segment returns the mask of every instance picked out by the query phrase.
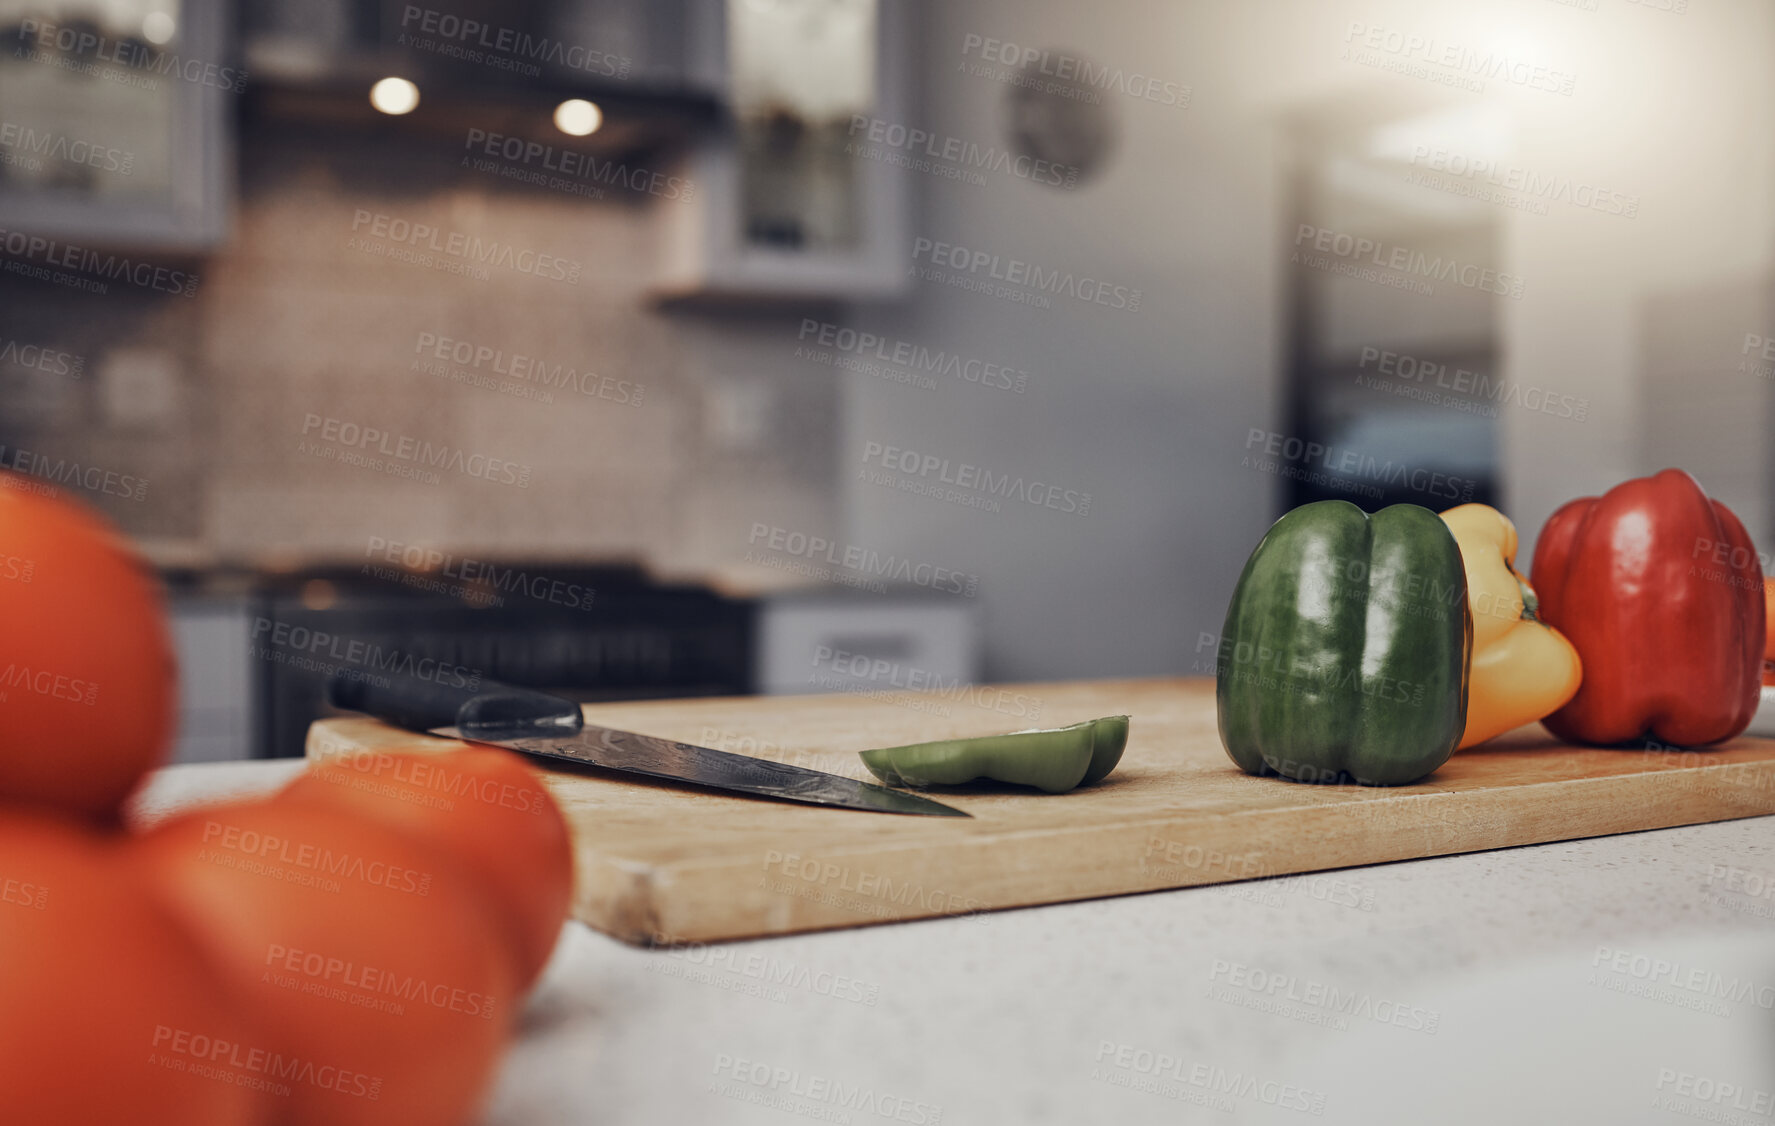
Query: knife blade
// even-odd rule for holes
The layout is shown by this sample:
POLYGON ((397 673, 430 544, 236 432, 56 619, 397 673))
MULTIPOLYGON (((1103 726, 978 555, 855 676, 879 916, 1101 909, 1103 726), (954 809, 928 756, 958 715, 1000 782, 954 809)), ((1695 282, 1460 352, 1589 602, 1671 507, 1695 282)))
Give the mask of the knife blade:
POLYGON ((329 685, 328 698, 337 707, 364 712, 404 727, 446 737, 491 744, 532 755, 769 798, 868 811, 931 816, 970 817, 965 812, 927 798, 822 771, 745 756, 647 735, 585 724, 578 704, 546 693, 487 682, 453 685, 399 676, 368 677, 335 675, 329 685))
POLYGON ((912 794, 817 770, 740 755, 653 736, 586 724, 577 732, 553 736, 528 736, 515 729, 452 726, 429 729, 430 734, 495 745, 529 754, 642 775, 797 802, 891 813, 937 816, 971 816, 958 809, 912 794))

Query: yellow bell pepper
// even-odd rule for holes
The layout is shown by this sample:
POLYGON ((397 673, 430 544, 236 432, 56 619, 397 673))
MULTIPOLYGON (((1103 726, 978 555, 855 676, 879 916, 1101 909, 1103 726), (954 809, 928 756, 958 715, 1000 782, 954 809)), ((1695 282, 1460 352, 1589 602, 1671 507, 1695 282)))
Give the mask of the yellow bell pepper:
POLYGON ((1564 705, 1577 693, 1581 678, 1580 654, 1565 636, 1536 617, 1537 601, 1532 587, 1513 568, 1519 539, 1513 522, 1495 509, 1482 504, 1465 504, 1441 513, 1461 550, 1474 626, 1466 726, 1457 749, 1466 749, 1514 728, 1541 719, 1564 705))

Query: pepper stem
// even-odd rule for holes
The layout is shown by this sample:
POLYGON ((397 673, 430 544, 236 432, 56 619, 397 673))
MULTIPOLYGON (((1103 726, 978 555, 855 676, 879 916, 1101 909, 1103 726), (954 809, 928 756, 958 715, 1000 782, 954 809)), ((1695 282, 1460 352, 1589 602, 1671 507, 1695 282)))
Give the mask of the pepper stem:
POLYGON ((1538 598, 1531 588, 1521 580, 1519 575, 1512 571, 1512 576, 1517 582, 1523 603, 1523 610, 1520 620, 1538 622, 1538 598))

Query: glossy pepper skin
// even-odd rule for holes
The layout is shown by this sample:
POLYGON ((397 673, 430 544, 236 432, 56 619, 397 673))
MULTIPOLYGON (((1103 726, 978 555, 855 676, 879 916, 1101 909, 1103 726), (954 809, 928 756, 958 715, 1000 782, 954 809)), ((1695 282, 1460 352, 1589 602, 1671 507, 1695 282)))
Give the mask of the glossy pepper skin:
POLYGON ((1652 477, 1625 481, 1601 497, 1578 498, 1555 511, 1539 534, 1531 573, 1543 618, 1570 638, 1583 660, 1583 683, 1572 700, 1543 721, 1550 731, 1565 740, 1606 745, 1646 739, 1679 746, 1700 746, 1728 739, 1743 731, 1757 709, 1765 631, 1764 595, 1760 561, 1742 524, 1725 506, 1707 497, 1692 476, 1668 468, 1652 477))
POLYGON ((1119 714, 1064 727, 931 742, 859 752, 865 766, 888 786, 960 785, 982 778, 1036 787, 1050 793, 1062 793, 1103 780, 1120 761, 1129 733, 1129 716, 1119 714))
POLYGON ((1217 661, 1217 710, 1222 744, 1238 767, 1254 775, 1276 774, 1301 781, 1398 785, 1417 781, 1441 766, 1455 749, 1465 727, 1473 626, 1460 550, 1447 526, 1428 508, 1396 504, 1369 516, 1353 504, 1335 499, 1300 506, 1279 519, 1251 554, 1229 605, 1217 661))
POLYGON ((1467 503, 1441 513, 1461 549, 1474 625, 1466 725, 1458 750, 1471 747, 1524 724, 1539 720, 1568 702, 1579 689, 1582 664, 1576 649, 1562 634, 1539 619, 1536 591, 1513 569, 1519 541, 1514 523, 1491 506, 1467 503))
POLYGON ((1775 663, 1775 578, 1764 577, 1765 624, 1765 643, 1763 653, 1763 681, 1765 685, 1775 684, 1775 671, 1772 671, 1772 663, 1775 663))

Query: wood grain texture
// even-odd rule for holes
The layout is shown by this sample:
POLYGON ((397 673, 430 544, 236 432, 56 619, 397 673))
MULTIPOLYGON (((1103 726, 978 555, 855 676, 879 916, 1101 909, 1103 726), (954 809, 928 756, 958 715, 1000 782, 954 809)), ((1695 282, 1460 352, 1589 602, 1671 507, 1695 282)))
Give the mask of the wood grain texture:
MULTIPOLYGON (((1532 726, 1456 757, 1421 784, 1387 789, 1302 784, 1241 774, 1218 743, 1211 679, 1174 679, 1025 685, 969 690, 965 697, 890 693, 703 699, 586 705, 591 722, 867 779, 855 752, 877 746, 1061 724, 1119 712, 1133 716, 1128 751, 1116 772, 1097 786, 1055 796, 989 783, 932 794, 974 816, 972 820, 884 815, 731 796, 613 773, 554 769, 533 759, 568 818, 576 843, 575 916, 597 929, 634 943, 704 942, 1008 908, 1588 837, 1775 813, 1775 740, 1745 737, 1706 751, 1624 751, 1566 746, 1532 726)), ((369 718, 320 720, 308 733, 308 756, 396 747, 445 750, 460 744, 404 732, 369 718)))

